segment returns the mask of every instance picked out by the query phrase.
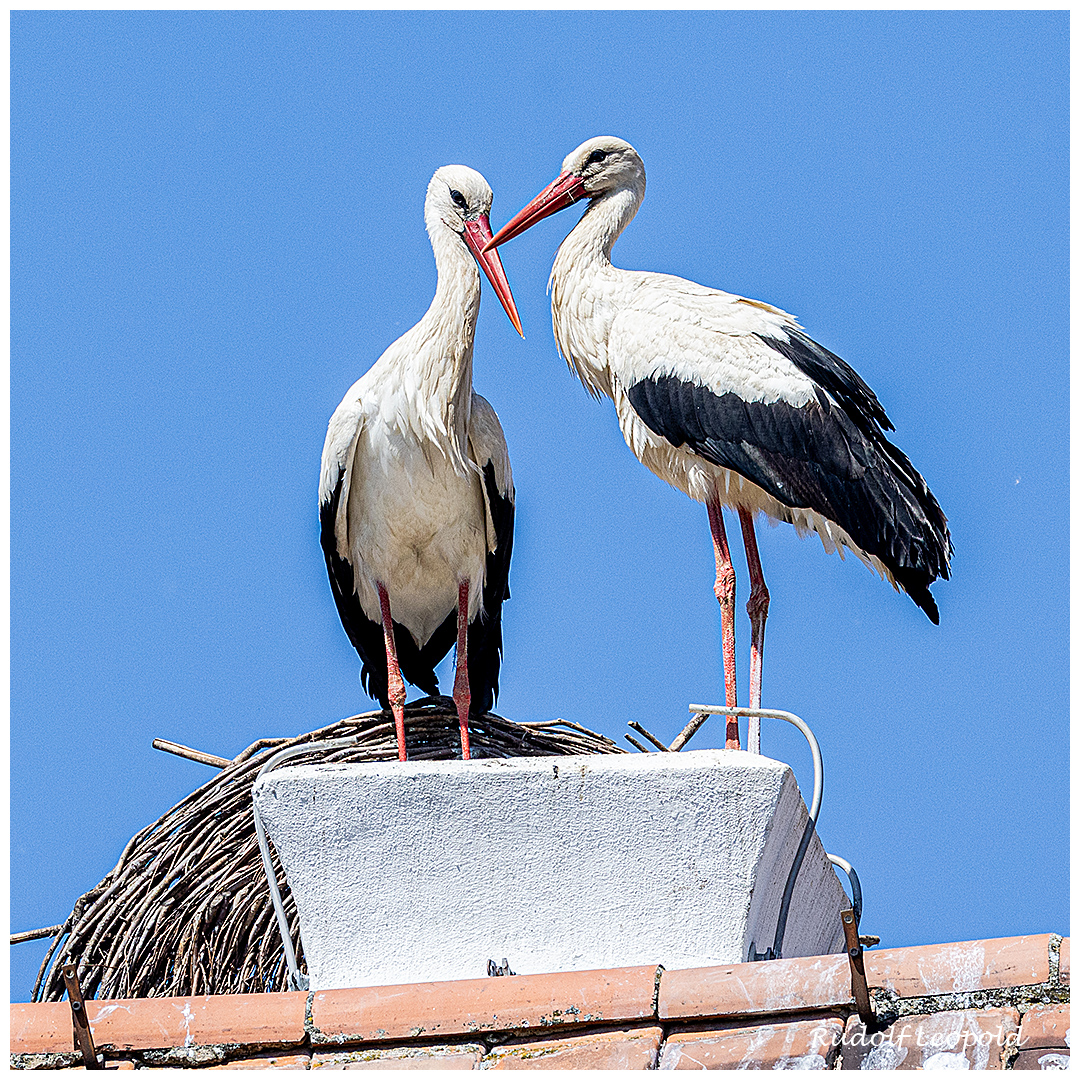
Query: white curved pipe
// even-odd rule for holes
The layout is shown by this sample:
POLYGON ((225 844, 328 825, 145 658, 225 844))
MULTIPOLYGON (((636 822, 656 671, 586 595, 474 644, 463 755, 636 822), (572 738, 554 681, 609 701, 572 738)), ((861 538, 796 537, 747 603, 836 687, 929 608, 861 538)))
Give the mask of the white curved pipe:
POLYGON ((801 718, 790 712, 778 710, 692 704, 688 707, 691 712, 712 715, 731 715, 761 718, 774 718, 784 720, 796 727, 803 733, 809 744, 814 764, 814 793, 809 810, 809 816, 816 825, 821 803, 823 786, 823 764, 819 745, 811 729, 801 718))
MULTIPOLYGON (((288 923, 272 862, 265 830, 260 814, 253 798, 252 803, 253 818, 265 875, 283 943, 289 974, 288 980, 290 990, 308 990, 308 977, 300 973, 288 923)), ((287 747, 272 754, 256 775, 255 784, 266 773, 288 759, 308 753, 315 749, 332 750, 354 745, 358 742, 358 735, 324 742, 310 742, 287 747)))

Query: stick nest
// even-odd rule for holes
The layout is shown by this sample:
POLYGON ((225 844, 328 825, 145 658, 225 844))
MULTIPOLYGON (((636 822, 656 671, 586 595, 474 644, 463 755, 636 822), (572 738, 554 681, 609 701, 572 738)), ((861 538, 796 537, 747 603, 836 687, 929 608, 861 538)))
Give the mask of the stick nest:
MULTIPOLYGON (((65 991, 61 967, 75 962, 85 998, 121 998, 209 995, 285 991, 288 973, 254 829, 251 794, 253 782, 270 753, 289 746, 312 742, 311 752, 289 760, 289 765, 323 762, 371 762, 397 759, 393 722, 388 711, 362 714, 295 738, 265 739, 254 743, 211 779, 130 840, 115 867, 75 904, 42 962, 32 1001, 60 1001, 65 991), (355 746, 328 752, 319 742, 350 736, 360 738, 355 746)), ((623 753, 617 744, 570 721, 518 724, 489 713, 469 720, 471 751, 473 758, 623 753)), ((448 698, 428 698, 405 706, 406 736, 410 760, 454 759, 460 756, 460 739, 454 703, 448 698)), ((301 971, 305 971, 295 904, 275 853, 273 861, 301 971)))

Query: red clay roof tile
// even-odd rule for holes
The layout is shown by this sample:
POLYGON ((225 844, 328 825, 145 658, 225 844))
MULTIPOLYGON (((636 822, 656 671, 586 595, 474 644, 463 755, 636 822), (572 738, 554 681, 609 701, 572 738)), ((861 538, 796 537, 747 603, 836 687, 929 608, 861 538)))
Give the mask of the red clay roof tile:
POLYGON ((217 1065, 200 1067, 200 1071, 210 1071, 226 1069, 258 1070, 307 1069, 311 1066, 311 1051, 297 1051, 268 1052, 248 1055, 217 1065))
POLYGON ((665 1042, 660 1062, 660 1069, 828 1069, 845 1026, 840 1018, 828 1017, 820 1019, 735 1026, 671 1033, 665 1042))
POLYGON ((1038 1049, 1032 1050, 1020 1051, 1010 1066, 1011 1070, 1066 1070, 1070 1068, 1070 1054, 1068 1050, 1056 1050, 1038 1049))
POLYGON ((869 987, 882 987, 893 991, 901 997, 913 997, 1038 984, 1049 980, 1049 953, 1050 935, 1042 935, 982 940, 865 952, 864 960, 869 987))
MULTIPOLYGON (((660 1038, 655 1019, 699 1021, 724 1017, 745 1018, 745 1024, 711 1024, 671 1035, 663 1060, 675 1068, 675 1056, 721 1058, 734 1055, 750 1027, 783 1040, 827 1022, 799 1018, 799 1013, 852 1008, 850 970, 845 954, 662 972, 656 997, 658 969, 652 966, 621 969, 325 991, 312 994, 312 1046, 466 1035, 471 1032, 516 1032, 516 1042, 491 1051, 483 1067, 510 1068, 525 1060, 547 1061, 560 1068, 639 1067, 595 1064, 622 1055, 630 1062, 655 1057, 660 1038), (577 1034, 584 1025, 634 1023, 643 1023, 634 1033, 577 1034)), ((231 1067, 306 1067, 310 1059, 333 1069, 328 1055, 308 1051, 255 1054, 265 1048, 298 1046, 305 1042, 305 992, 86 1002, 97 1047, 112 1052, 232 1045, 251 1048, 245 1062, 231 1067)), ((1049 981, 1049 934, 866 952, 868 983, 908 998, 1036 985, 1049 981)), ((62 1002, 11 1005, 11 1051, 16 1054, 72 1053, 71 1007, 62 1002)), ((479 1047, 419 1047, 414 1045, 350 1055, 349 1067, 414 1067, 396 1062, 428 1057, 442 1067, 472 1067, 483 1054, 479 1047), (371 1054, 396 1064, 364 1065, 371 1054)), ((1025 1015, 1018 1047, 1022 1055, 1063 1049, 1069 1006, 1033 1006, 1025 1015)), ((1015 1009, 960 1010, 904 1020, 912 1030, 939 1034, 949 1025, 968 1024, 961 1032, 982 1032, 996 1016, 1007 1031, 1017 1029, 1015 1009)), ((1059 972, 1065 986, 1070 976, 1070 941, 1061 943, 1059 972)), ((904 1052, 905 1061, 922 1061, 902 1039, 889 1052, 904 1052)), ((754 1052, 769 1055, 768 1040, 754 1052)), ((988 1055, 1000 1063, 1000 1046, 988 1055)), ((845 1047, 845 1062, 855 1052, 845 1047)))
POLYGON ((50 1053, 71 1051, 73 1047, 72 1013, 69 1004, 65 1001, 54 1003, 13 1003, 10 1007, 10 1040, 12 1053, 50 1053))
POLYGON ((1066 1037, 1070 1023, 1070 1005, 1066 1004, 1034 1006, 1025 1012, 1020 1028, 1018 1046, 1020 1050, 1029 1050, 1049 1048, 1056 1049, 1063 1049, 1067 1048, 1066 1037))
POLYGON ((651 966, 599 971, 589 971, 322 991, 313 994, 313 1044, 377 1041, 413 1037, 604 1022, 615 1022, 653 1017, 656 968, 651 966))
POLYGON ((507 1042, 493 1049, 483 1062, 485 1069, 547 1069, 646 1070, 655 1068, 663 1031, 658 1025, 604 1033, 507 1042))
POLYGON ((825 956, 767 961, 703 968, 667 971, 662 975, 659 998, 659 1017, 664 1020, 696 1017, 754 1015, 782 1012, 815 1010, 845 1004, 851 999, 850 968, 846 953, 825 956))
POLYGON ((323 1070, 343 1070, 352 1071, 374 1069, 420 1070, 473 1070, 484 1054, 480 1046, 450 1047, 450 1046, 419 1048, 402 1047, 349 1053, 315 1053, 311 1060, 311 1068, 323 1070))
MULTIPOLYGON (((98 1050, 135 1050, 221 1044, 295 1045, 304 1041, 305 992, 233 995, 185 998, 147 998, 118 1001, 86 1001, 86 1013, 98 1050)), ((71 1013, 68 1002, 37 1004, 20 1004, 11 1006, 11 1053, 50 1053, 71 1051, 73 1044, 71 1013)))
POLYGON ((1003 1049, 1019 1027, 1019 1013, 1012 1008, 993 1008, 982 1010, 961 1010, 903 1017, 884 1031, 868 1034, 856 1015, 848 1019, 841 1054, 841 1068, 845 1070, 865 1069, 880 1070, 890 1069, 907 1070, 953 1068, 976 1070, 1001 1069, 1003 1049))

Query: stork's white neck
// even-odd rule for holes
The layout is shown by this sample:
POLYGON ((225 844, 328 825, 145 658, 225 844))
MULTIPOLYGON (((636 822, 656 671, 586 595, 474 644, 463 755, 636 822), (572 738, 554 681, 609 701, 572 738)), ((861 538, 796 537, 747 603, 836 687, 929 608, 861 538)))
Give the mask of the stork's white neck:
POLYGON ((636 214, 644 195, 644 190, 628 186, 615 189, 591 201, 582 218, 560 246, 552 274, 567 272, 573 267, 579 268, 591 266, 591 272, 595 272, 597 265, 610 264, 611 250, 618 237, 636 214))
MULTIPOLYGON (((467 380, 471 389, 471 369, 475 329, 480 303, 480 275, 476 263, 459 233, 440 223, 429 231, 437 269, 437 288, 431 304, 416 328, 430 344, 429 349, 422 349, 455 385, 467 380)), ((456 389, 451 391, 448 400, 454 396, 456 389)))
MULTIPOLYGON (((479 271, 474 258, 468 250, 461 234, 439 221, 428 230, 435 259, 438 276, 436 294, 425 318, 437 312, 443 315, 458 314, 470 314, 474 321, 479 307, 480 287, 479 271)), ((471 334, 468 341, 471 347, 471 334)))
POLYGON ((399 413, 418 437, 435 444, 438 449, 449 454, 456 468, 463 476, 467 470, 467 434, 471 402, 473 342, 480 301, 480 280, 478 268, 460 235, 439 221, 428 224, 438 275, 436 293, 424 317, 392 347, 393 378, 400 392, 408 397, 407 407, 399 413))
POLYGON ((552 300, 553 327, 557 346, 571 368, 593 395, 612 395, 606 352, 607 334, 617 309, 607 301, 611 279, 623 272, 612 266, 610 256, 615 241, 636 214, 644 195, 644 185, 617 188, 591 201, 584 215, 559 247, 548 285, 552 300))

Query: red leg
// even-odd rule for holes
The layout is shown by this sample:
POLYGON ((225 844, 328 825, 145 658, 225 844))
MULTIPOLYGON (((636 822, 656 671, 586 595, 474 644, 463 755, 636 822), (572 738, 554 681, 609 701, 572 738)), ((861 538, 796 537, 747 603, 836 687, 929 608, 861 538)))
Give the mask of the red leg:
POLYGON ((465 580, 459 584, 459 591, 457 621, 458 634, 455 658, 456 671, 453 696, 457 709, 459 720, 463 760, 470 760, 470 753, 468 726, 468 715, 471 702, 471 695, 468 674, 467 651, 467 639, 469 596, 469 581, 465 580))
POLYGON ((379 582, 378 589, 387 661, 388 687, 388 697, 394 717, 399 760, 403 761, 407 760, 404 723, 404 708, 406 692, 398 661, 388 595, 384 586, 379 582))
MULTIPOLYGON (((750 680, 749 703, 751 708, 761 708, 762 661, 766 621, 769 607, 770 597, 763 576, 751 512, 741 507, 739 511, 751 585, 751 593, 746 606, 751 624, 750 680)), ((760 752, 760 720, 751 719, 748 740, 749 748, 755 752, 760 752)))
MULTIPOLYGON (((713 540, 717 574, 714 591, 720 606, 726 705, 732 707, 737 706, 736 687, 735 626, 735 574, 731 559, 718 496, 714 493, 707 506, 713 540)), ((728 716, 726 736, 726 749, 740 749, 737 716, 728 716)))

